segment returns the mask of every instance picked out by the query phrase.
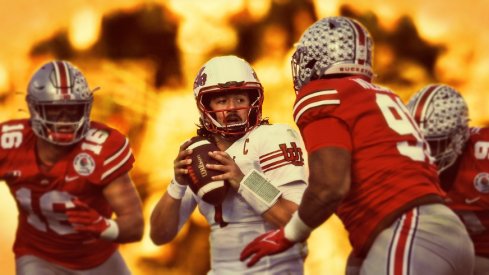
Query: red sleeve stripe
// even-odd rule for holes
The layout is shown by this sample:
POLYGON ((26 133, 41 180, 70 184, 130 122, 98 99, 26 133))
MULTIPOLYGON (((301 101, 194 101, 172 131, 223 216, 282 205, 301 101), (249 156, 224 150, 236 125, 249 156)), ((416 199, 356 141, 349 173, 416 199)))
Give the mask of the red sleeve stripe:
POLYGON ((263 155, 259 157, 261 159, 273 154, 275 154, 279 152, 281 152, 281 150, 275 150, 277 151, 273 151, 269 153, 263 155))
POLYGON ((278 162, 280 162, 285 161, 285 157, 284 159, 283 154, 279 154, 281 155, 278 155, 273 158, 267 159, 267 161, 260 161, 260 166, 261 164, 262 169, 265 169, 274 164, 278 162))
POLYGON ((262 167, 263 172, 267 172, 287 165, 292 164, 292 163, 284 160, 284 161, 279 162, 283 164, 276 163, 280 165, 277 165, 273 166, 266 169, 263 169, 262 167), (285 161, 285 163, 283 162, 285 161))
POLYGON ((269 163, 265 165, 261 165, 261 168, 264 170, 276 165, 279 164, 286 162, 289 162, 287 161, 286 160, 282 158, 282 159, 279 160, 274 162, 269 163))
POLYGON ((113 155, 104 161, 104 166, 108 164, 114 160, 118 157, 125 151, 129 144, 129 142, 127 138, 126 137, 125 142, 121 149, 118 151, 113 155))
POLYGON ((283 154, 279 154, 281 155, 278 155, 273 158, 268 159, 265 161, 260 161, 260 164, 263 169, 269 168, 267 167, 275 163, 280 162, 285 160, 283 154))
POLYGON ((270 160, 278 157, 283 156, 283 155, 282 151, 278 150, 271 153, 274 153, 274 155, 266 154, 268 155, 263 155, 263 156, 259 158, 260 163, 264 163, 270 160))
POLYGON ((103 173, 101 177, 101 180, 103 180, 108 176, 110 175, 115 171, 126 163, 131 156, 132 154, 132 150, 129 149, 128 153, 125 156, 121 161, 108 170, 103 173))

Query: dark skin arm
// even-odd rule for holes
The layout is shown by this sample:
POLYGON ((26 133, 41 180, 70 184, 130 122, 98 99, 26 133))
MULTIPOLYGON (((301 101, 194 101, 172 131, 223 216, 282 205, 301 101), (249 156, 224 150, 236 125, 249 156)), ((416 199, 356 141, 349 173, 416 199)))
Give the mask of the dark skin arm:
POLYGON ((119 237, 114 241, 122 243, 133 242, 141 240, 144 226, 141 201, 138 193, 129 175, 127 173, 112 181, 103 191, 105 197, 113 209, 116 215, 115 221, 117 222, 119 229, 119 237))
POLYGON ((337 147, 325 147, 312 152, 309 156, 309 167, 310 173, 309 180, 309 184, 304 193, 299 209, 299 216, 307 225, 313 228, 317 227, 327 220, 334 212, 338 206, 348 193, 350 189, 351 181, 351 153, 347 150, 337 147))
POLYGON ((168 243, 174 239, 178 232, 179 217, 178 214, 180 210, 181 201, 173 198, 165 192, 161 199, 158 202, 151 214, 150 221, 150 237, 154 244, 159 245, 168 243))

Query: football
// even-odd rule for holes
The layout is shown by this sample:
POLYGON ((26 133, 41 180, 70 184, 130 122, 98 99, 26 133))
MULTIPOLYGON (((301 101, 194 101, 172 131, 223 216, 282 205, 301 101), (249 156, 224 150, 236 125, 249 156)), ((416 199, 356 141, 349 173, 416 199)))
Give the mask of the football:
POLYGON ((222 203, 228 190, 229 185, 224 181, 214 181, 211 177, 222 173, 223 172, 206 168, 206 164, 219 164, 219 162, 208 155, 208 152, 213 151, 220 151, 218 147, 203 137, 198 136, 191 139, 191 144, 186 148, 194 150, 188 158, 192 158, 192 163, 186 167, 189 172, 187 175, 186 180, 189 186, 194 193, 203 200, 208 203, 216 206, 222 203))

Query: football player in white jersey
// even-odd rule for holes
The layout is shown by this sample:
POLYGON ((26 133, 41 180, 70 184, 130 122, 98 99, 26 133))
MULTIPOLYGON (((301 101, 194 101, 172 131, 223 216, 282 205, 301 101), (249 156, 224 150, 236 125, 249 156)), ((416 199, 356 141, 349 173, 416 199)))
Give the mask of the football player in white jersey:
POLYGON ((197 133, 217 145, 221 151, 212 152, 211 156, 219 161, 222 165, 209 165, 208 168, 223 172, 213 180, 226 180, 231 185, 222 204, 217 206, 209 204, 196 195, 185 185, 183 176, 188 173, 186 166, 191 160, 184 159, 192 153, 187 148, 189 142, 183 144, 174 162, 175 177, 153 211, 151 218, 151 237, 154 243, 158 245, 171 242, 197 205, 210 224, 211 267, 210 274, 303 274, 304 244, 300 243, 285 253, 267 258, 258 265, 248 269, 245 264, 239 260, 240 252, 247 243, 266 231, 283 226, 297 208, 306 187, 306 174, 302 144, 299 134, 289 126, 282 124, 271 125, 261 115, 264 96, 262 86, 251 66, 244 60, 235 56, 223 56, 210 59, 200 70, 194 82, 194 94, 200 114, 200 126, 197 133))

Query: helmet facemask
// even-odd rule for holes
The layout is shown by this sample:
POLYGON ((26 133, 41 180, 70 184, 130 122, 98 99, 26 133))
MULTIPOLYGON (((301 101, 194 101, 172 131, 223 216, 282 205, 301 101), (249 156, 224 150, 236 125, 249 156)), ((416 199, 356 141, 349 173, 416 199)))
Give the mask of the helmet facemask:
POLYGON ((429 145, 432 156, 435 158, 435 162, 438 168, 438 172, 441 173, 441 172, 454 164, 457 158, 462 152, 465 143, 468 138, 469 133, 468 130, 461 127, 459 127, 451 133, 446 136, 437 137, 433 136, 425 138, 429 145))
POLYGON ((76 143, 84 137, 90 126, 90 120, 89 116, 92 104, 92 101, 73 103, 62 105, 55 103, 37 103, 31 102, 28 98, 28 104, 31 115, 31 122, 33 130, 35 134, 51 143, 59 145, 68 145, 76 143))
POLYGON ((298 47, 294 53, 291 60, 292 74, 293 81, 294 85, 294 89, 297 93, 304 84, 307 83, 314 78, 317 78, 317 76, 313 69, 316 62, 315 60, 312 60, 304 66, 302 66, 304 56, 307 55, 307 47, 298 47))
POLYGON ((249 88, 230 89, 207 91, 201 92, 198 101, 198 107, 201 114, 201 120, 204 127, 210 132, 221 135, 225 137, 235 138, 240 137, 252 129, 260 123, 261 119, 261 108, 263 100, 261 88, 253 87, 247 87, 249 88), (234 93, 241 92, 246 91, 251 105, 244 107, 239 107, 227 109, 213 110, 210 107, 210 99, 214 96, 224 93, 234 93), (247 110, 247 115, 244 121, 241 121, 241 117, 238 119, 234 119, 239 115, 232 113, 240 110, 247 110), (221 123, 217 120, 218 114, 222 114, 225 120, 221 123))

